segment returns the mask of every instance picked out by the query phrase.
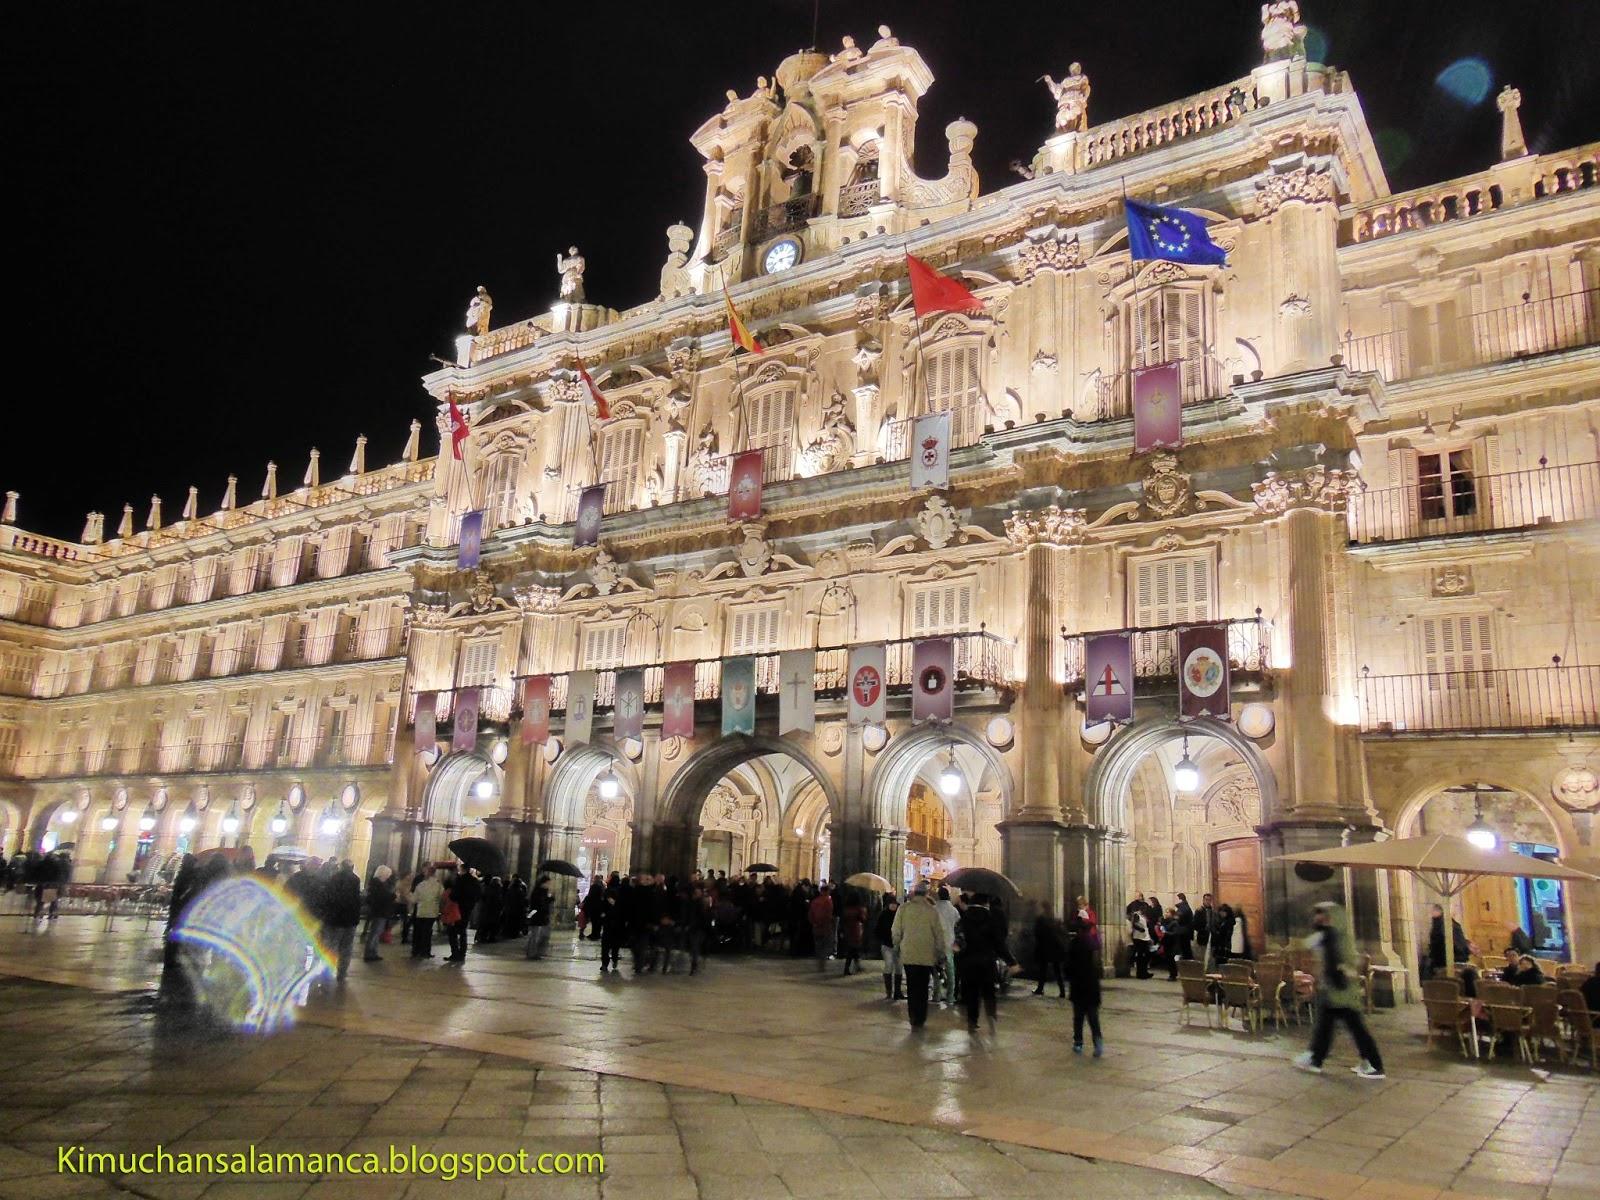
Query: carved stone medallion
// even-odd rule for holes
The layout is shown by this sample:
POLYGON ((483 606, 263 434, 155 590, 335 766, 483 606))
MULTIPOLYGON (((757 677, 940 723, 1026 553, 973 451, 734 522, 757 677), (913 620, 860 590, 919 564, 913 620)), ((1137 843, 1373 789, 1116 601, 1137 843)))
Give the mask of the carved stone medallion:
POLYGON ((1185 513, 1193 500, 1190 475, 1178 470, 1177 456, 1171 452, 1159 451, 1152 455, 1148 470, 1142 484, 1142 501, 1147 510, 1158 517, 1172 517, 1185 513))

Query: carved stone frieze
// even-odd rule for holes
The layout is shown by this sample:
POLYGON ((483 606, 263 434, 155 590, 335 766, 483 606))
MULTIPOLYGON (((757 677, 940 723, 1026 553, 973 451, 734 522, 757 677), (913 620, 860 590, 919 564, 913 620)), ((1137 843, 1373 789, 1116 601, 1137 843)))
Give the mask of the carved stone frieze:
POLYGON ((1082 542, 1087 528, 1086 511, 1079 509, 1063 509, 1055 504, 1039 510, 1026 510, 1015 512, 1006 519, 1005 527, 1008 538, 1014 545, 1025 547, 1034 544, 1057 545, 1074 545, 1082 542))
POLYGON ((1142 502, 1145 508, 1156 517, 1171 517, 1181 515, 1187 511, 1192 501, 1191 476, 1187 473, 1179 471, 1177 455, 1167 451, 1158 451, 1151 456, 1150 464, 1141 486, 1142 502))
POLYGON ((1303 166, 1291 171, 1270 176, 1257 182, 1257 204, 1259 213, 1263 216, 1274 214, 1285 203, 1296 201, 1312 204, 1333 202, 1336 197, 1334 182, 1329 173, 1303 166))
POLYGON ((1075 233, 1069 240, 1055 234, 1038 240, 1029 239, 1019 247, 1019 257, 1024 279, 1030 279, 1041 270, 1068 271, 1084 266, 1081 242, 1075 233))
POLYGON ((561 372, 551 375, 546 387, 546 396, 551 403, 584 403, 588 398, 588 390, 576 373, 561 372))
POLYGON ((1315 507, 1329 511, 1339 511, 1346 508, 1350 496, 1360 489, 1359 476, 1354 472, 1318 466, 1285 473, 1269 471, 1265 479, 1251 486, 1257 509, 1265 515, 1276 516, 1295 508, 1315 507))
POLYGON ((1431 593, 1437 597, 1454 597, 1474 594, 1475 588, 1471 567, 1453 564, 1447 564, 1435 569, 1431 578, 1431 593))

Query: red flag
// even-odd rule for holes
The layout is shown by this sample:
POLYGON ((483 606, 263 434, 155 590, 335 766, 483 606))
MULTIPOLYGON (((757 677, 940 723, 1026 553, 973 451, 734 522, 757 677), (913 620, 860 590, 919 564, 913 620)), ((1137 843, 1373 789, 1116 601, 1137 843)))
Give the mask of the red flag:
POLYGON ((577 370, 581 378, 595 402, 598 419, 604 421, 610 419, 609 405, 593 379, 586 370, 580 358, 577 363, 577 370))
POLYGON ((938 312, 981 312, 984 307, 982 301, 960 282, 940 272, 914 256, 907 253, 906 257, 915 312, 919 318, 938 312))
POLYGON ((759 520, 761 513, 764 451, 759 449, 743 452, 733 457, 730 472, 728 515, 731 521, 759 520))
POLYGON ((468 436, 469 428, 466 420, 454 401, 453 394, 447 397, 448 411, 448 421, 452 445, 453 459, 462 460, 461 444, 468 436))
POLYGON ((663 715, 661 733, 663 737, 676 737, 693 738, 695 718, 695 678, 696 664, 690 660, 667 664, 664 671, 663 690, 663 715))

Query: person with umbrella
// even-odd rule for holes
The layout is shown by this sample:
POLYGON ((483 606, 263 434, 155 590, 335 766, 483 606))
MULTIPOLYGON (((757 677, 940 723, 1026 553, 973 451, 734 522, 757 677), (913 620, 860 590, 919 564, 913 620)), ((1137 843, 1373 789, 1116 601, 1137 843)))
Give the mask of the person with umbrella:
POLYGON ((555 901, 550 885, 550 875, 539 875, 530 896, 529 930, 526 948, 526 957, 531 960, 543 959, 548 948, 551 930, 551 921, 555 901))
POLYGON ((467 956, 468 933, 474 911, 482 898, 483 886, 472 870, 464 865, 456 872, 448 890, 449 901, 443 918, 451 951, 446 962, 463 963, 467 956))
POLYGON ((1007 945, 999 923, 989 908, 989 896, 979 893, 964 911, 957 929, 957 968, 967 1013, 969 1033, 977 1033, 980 1004, 986 1014, 991 1034, 997 1026, 997 963, 1002 961, 1010 968, 1015 968, 1016 962, 1007 945))
POLYGON ((880 945, 883 963, 883 976, 886 1002, 894 1002, 903 998, 902 981, 899 954, 894 944, 894 921, 899 908, 898 900, 892 892, 886 896, 884 905, 880 912, 875 925, 874 934, 880 945))
POLYGON ((1360 985, 1352 965, 1352 941, 1344 909, 1337 902, 1329 900, 1317 903, 1313 912, 1314 931, 1306 944, 1317 956, 1317 992, 1315 1021, 1310 1048, 1292 1060, 1298 1069, 1321 1074, 1332 1040, 1334 1020, 1343 1020, 1354 1038, 1361 1060, 1352 1070, 1359 1078, 1384 1079, 1385 1075, 1381 1054, 1362 1017, 1360 985))

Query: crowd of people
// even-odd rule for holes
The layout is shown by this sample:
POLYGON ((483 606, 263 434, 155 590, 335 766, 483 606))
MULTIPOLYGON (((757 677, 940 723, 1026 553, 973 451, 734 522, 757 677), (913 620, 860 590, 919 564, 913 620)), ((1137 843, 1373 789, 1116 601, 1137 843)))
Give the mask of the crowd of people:
POLYGON ((57 916, 60 898, 72 875, 72 861, 69 851, 57 850, 47 854, 32 850, 16 852, 8 861, 0 861, 0 891, 9 893, 22 889, 33 897, 32 917, 36 920, 45 919, 52 920, 57 916))
POLYGON ((1202 961, 1210 971, 1233 959, 1253 959, 1248 918, 1244 911, 1225 904, 1217 905, 1211 892, 1203 894, 1200 908, 1192 907, 1185 893, 1178 891, 1174 905, 1163 908, 1159 898, 1138 892, 1125 908, 1130 950, 1130 972, 1138 979, 1152 979, 1151 965, 1166 965, 1169 980, 1177 980, 1179 961, 1189 960, 1202 961))

